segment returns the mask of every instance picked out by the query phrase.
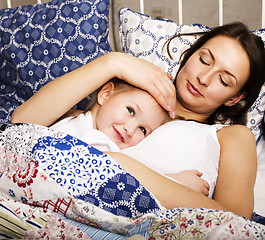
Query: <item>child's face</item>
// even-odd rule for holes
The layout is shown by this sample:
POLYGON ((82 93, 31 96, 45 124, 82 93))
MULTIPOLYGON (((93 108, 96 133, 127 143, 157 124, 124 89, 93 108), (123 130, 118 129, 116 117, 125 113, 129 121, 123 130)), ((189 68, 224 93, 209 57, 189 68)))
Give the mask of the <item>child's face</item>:
POLYGON ((99 109, 96 116, 96 128, 106 134, 111 140, 117 144, 120 149, 127 148, 135 145, 145 138, 147 136, 155 129, 165 123, 169 118, 167 113, 147 92, 133 88, 130 90, 113 92, 104 100, 99 109))

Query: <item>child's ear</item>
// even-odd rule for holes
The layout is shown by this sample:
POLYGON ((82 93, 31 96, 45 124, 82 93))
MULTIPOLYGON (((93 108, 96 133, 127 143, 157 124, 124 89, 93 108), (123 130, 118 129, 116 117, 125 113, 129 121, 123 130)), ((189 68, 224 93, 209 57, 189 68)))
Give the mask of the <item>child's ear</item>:
POLYGON ((109 82, 104 85, 103 86, 99 92, 97 96, 97 101, 99 105, 102 105, 107 98, 114 92, 114 84, 111 82, 109 82))
POLYGON ((228 107, 233 106, 238 103, 241 99, 245 98, 246 94, 245 92, 241 94, 233 97, 231 99, 224 103, 225 106, 230 106, 228 107))

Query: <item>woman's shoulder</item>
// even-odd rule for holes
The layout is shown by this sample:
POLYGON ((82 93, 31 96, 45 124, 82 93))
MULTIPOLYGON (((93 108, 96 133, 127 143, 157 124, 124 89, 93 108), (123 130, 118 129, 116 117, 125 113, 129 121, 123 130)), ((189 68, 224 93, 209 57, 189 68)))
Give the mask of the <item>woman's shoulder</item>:
POLYGON ((243 125, 229 125, 231 126, 226 126, 222 128, 217 132, 217 136, 220 142, 220 143, 225 142, 226 142, 229 140, 234 141, 232 140, 243 141, 255 141, 255 139, 254 135, 251 130, 247 127, 243 125))

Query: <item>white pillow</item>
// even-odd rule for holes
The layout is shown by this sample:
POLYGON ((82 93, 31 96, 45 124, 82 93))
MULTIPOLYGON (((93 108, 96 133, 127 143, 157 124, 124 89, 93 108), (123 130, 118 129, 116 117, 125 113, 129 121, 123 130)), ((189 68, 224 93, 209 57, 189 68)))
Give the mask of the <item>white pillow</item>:
MULTIPOLYGON (((261 139, 262 141, 262 132, 265 131, 265 129, 262 129, 262 127, 261 122, 262 122, 264 118, 265 106, 265 84, 264 84, 260 92, 258 97, 252 106, 248 111, 247 116, 248 120, 247 122, 247 126, 251 129, 255 136, 257 144, 261 139)), ((264 43, 265 43, 265 29, 259 29, 261 30, 257 30, 253 31, 253 33, 261 37, 264 43)))
POLYGON ((120 24, 120 43, 123 52, 128 53, 136 57, 139 57, 149 61, 157 65, 169 74, 175 77, 178 67, 180 63, 179 60, 181 53, 192 45, 194 41, 199 37, 195 36, 184 36, 173 40, 170 45, 170 52, 173 58, 171 60, 167 53, 166 48, 162 49, 168 39, 177 34, 182 33, 199 32, 208 30, 209 28, 203 25, 198 24, 190 25, 181 25, 168 19, 155 19, 150 17, 150 16, 138 13, 127 8, 121 8, 119 12, 120 24))
POLYGON ((247 125, 252 131, 255 136, 256 140, 257 143, 262 140, 262 134, 265 129, 262 129, 262 125, 261 122, 263 121, 265 108, 265 84, 263 85, 258 97, 250 109, 248 110, 247 115, 247 125))
MULTIPOLYGON (((126 8, 121 8, 119 12, 120 26, 120 42, 123 53, 124 52, 151 62, 160 67, 166 72, 174 77, 175 77, 177 71, 180 63, 179 59, 184 50, 191 46, 198 37, 199 36, 184 36, 177 38, 172 41, 169 49, 173 59, 171 59, 167 53, 166 48, 162 49, 167 39, 175 35, 181 33, 186 33, 206 31, 210 29, 209 27, 199 24, 185 25, 181 25, 173 21, 165 19, 155 19, 147 15, 136 12, 126 8)), ((265 85, 264 85, 257 99, 253 105, 249 110, 247 114, 247 125, 252 131, 255 136, 257 144, 261 138, 262 131, 261 122, 264 116, 265 104, 265 85)), ((263 29, 254 31, 254 33, 262 37, 263 41, 265 41, 265 29, 263 29)))

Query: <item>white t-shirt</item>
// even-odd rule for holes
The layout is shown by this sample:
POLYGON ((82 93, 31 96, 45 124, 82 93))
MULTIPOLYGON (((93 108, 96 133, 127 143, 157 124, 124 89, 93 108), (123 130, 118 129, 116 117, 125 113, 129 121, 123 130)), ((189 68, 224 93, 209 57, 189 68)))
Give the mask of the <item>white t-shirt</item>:
POLYGON ((215 187, 218 173, 219 160, 220 154, 220 147, 216 132, 219 129, 223 127, 223 125, 210 125, 199 123, 192 121, 182 121, 178 120, 166 123, 154 131, 142 141, 135 146, 121 150, 121 152, 127 154, 160 174, 173 173, 179 172, 185 170, 197 169, 203 173, 202 178, 208 182, 210 186, 209 195, 211 198, 215 187))
POLYGON ((98 130, 93 128, 93 121, 92 116, 90 111, 85 113, 80 114, 76 117, 72 117, 72 116, 61 120, 50 127, 51 129, 65 133, 75 137, 87 143, 101 151, 108 151, 117 152, 119 151, 119 147, 112 141, 102 132, 98 130))

